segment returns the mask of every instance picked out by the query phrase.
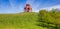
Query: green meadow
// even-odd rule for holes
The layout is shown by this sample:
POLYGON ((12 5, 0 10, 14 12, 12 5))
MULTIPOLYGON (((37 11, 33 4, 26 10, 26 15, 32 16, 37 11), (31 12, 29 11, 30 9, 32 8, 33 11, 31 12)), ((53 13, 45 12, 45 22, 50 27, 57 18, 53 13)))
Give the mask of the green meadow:
POLYGON ((11 14, 0 14, 0 29, 46 29, 48 28, 43 28, 43 27, 35 25, 37 24, 37 21, 35 20, 38 20, 38 13, 30 12, 26 12, 28 13, 23 13, 11 14))
POLYGON ((49 11, 44 10, 40 10, 39 13, 33 12, 25 12, 13 14, 0 14, 0 29, 60 29, 60 11, 55 10, 49 11))

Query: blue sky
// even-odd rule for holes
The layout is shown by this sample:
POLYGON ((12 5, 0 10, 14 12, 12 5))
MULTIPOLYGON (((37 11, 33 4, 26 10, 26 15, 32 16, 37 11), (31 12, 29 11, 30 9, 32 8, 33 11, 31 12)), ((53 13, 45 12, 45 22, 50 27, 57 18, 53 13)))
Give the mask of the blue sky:
POLYGON ((29 3, 31 6, 33 10, 33 12, 37 12, 42 9, 51 10, 53 8, 60 8, 60 0, 0 0, 0 13, 17 13, 24 12, 24 8, 27 3, 29 3))

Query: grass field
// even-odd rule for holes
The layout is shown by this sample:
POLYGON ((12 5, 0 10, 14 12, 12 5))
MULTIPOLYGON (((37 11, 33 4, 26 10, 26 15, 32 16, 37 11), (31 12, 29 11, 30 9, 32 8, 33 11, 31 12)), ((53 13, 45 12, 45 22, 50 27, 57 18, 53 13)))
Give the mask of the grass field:
POLYGON ((0 14, 0 29, 48 29, 46 28, 42 27, 40 26, 35 25, 39 23, 37 22, 38 18, 38 13, 30 12, 26 12, 28 13, 23 13, 11 14, 0 14))

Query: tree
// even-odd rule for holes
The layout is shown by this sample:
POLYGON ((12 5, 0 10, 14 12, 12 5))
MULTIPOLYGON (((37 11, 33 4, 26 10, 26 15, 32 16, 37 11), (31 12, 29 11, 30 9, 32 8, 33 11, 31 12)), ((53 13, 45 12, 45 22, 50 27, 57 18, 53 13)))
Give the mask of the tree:
POLYGON ((39 20, 41 23, 39 24, 43 24, 45 26, 49 27, 55 25, 53 26, 57 28, 54 29, 59 29, 60 25, 60 12, 56 9, 52 9, 51 11, 41 10, 39 12, 39 20), (52 24, 54 25, 51 25, 52 24))
POLYGON ((59 29, 60 25, 60 11, 59 13, 58 9, 52 9, 52 11, 50 11, 50 15, 53 17, 55 21, 54 20, 54 24, 56 24, 56 29, 59 29))
POLYGON ((52 24, 52 19, 54 21, 52 17, 51 16, 48 11, 44 10, 40 10, 39 13, 39 19, 41 23, 39 23, 46 27, 50 27, 51 25, 49 24, 52 24))

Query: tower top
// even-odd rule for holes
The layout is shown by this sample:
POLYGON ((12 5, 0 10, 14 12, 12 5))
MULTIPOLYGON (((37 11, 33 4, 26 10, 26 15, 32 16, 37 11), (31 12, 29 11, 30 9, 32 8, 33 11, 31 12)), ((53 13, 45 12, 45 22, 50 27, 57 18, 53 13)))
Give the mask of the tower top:
POLYGON ((32 8, 31 8, 30 4, 26 4, 26 7, 24 7, 24 12, 32 12, 32 8))
POLYGON ((30 6, 30 4, 26 4, 26 6, 30 6))

